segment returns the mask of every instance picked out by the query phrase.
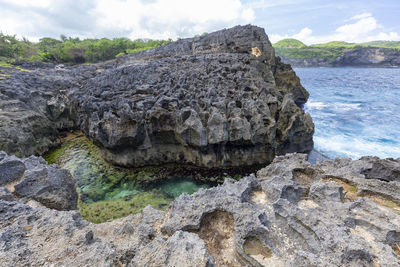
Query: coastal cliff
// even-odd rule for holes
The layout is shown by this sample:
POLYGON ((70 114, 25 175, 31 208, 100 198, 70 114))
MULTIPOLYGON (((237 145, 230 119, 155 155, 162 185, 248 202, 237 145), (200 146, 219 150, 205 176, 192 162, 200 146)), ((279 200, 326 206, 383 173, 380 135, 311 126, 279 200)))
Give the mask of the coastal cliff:
POLYGON ((8 68, 0 68, 0 151, 0 178, 0 266, 251 266, 400 266, 400 159, 369 157, 353 160, 345 158, 311 164, 308 154, 287 152, 309 152, 312 148, 313 123, 310 116, 301 109, 309 96, 291 67, 277 58, 264 30, 253 26, 239 26, 197 38, 185 39, 153 50, 145 51, 102 64, 64 67, 37 63, 8 68), (86 221, 77 210, 82 194, 78 195, 75 178, 68 171, 30 154, 41 154, 60 143, 60 132, 80 129, 98 145, 107 161, 126 166, 169 163, 191 163, 198 166, 219 168, 264 163, 264 168, 239 180, 225 179, 224 183, 208 189, 202 189, 191 195, 181 194, 163 211, 148 206, 140 213, 115 220, 97 224, 86 221))
POLYGON ((274 50, 263 29, 248 25, 220 31, 197 38, 185 39, 153 49, 129 55, 107 63, 69 67, 56 67, 49 65, 28 65, 17 68, 2 69, 6 76, 0 80, 0 149, 19 156, 40 155, 60 143, 58 132, 79 128, 100 147, 105 158, 112 163, 123 166, 140 166, 149 164, 178 163, 188 163, 203 167, 229 167, 270 163, 275 156, 291 152, 309 152, 313 146, 312 136, 314 129, 311 117, 300 108, 308 100, 308 94, 289 65, 285 65, 275 58, 274 50))
POLYGON ((300 58, 281 56, 282 61, 295 67, 344 67, 348 66, 357 67, 400 67, 400 51, 395 49, 374 47, 364 47, 360 48, 354 49, 346 51, 342 55, 335 58, 318 57, 300 58))

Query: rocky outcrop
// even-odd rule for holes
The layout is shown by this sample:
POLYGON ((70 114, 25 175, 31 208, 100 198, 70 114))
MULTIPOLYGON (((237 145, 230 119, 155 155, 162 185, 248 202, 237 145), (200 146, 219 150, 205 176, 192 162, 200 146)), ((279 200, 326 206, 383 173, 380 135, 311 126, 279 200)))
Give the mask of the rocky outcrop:
POLYGON ((375 48, 371 47, 369 48, 361 48, 352 50, 344 53, 344 55, 338 58, 333 62, 333 66, 368 66, 391 67, 400 66, 400 51, 398 50, 386 48, 375 48))
POLYGON ((105 158, 112 163, 124 166, 134 166, 169 163, 188 163, 203 167, 229 167, 268 163, 277 155, 293 152, 309 152, 313 146, 312 138, 314 127, 310 116, 300 108, 308 100, 308 94, 291 68, 275 58, 274 51, 263 29, 248 25, 215 32, 198 38, 184 39, 155 49, 144 51, 103 64, 60 68, 43 67, 11 74, 9 78, 0 81, 0 149, 21 156, 42 153, 59 142, 57 131, 79 128, 97 144, 101 147, 105 158))
MULTIPOLYGON (((89 70, 83 71, 80 66, 69 70, 56 69, 39 64, 40 68, 24 69, 20 67, 12 68, 0 68, 1 73, 5 72, 7 76, 0 80, 0 149, 20 157, 26 157, 32 155, 41 155, 53 147, 60 143, 58 132, 63 130, 72 129, 77 126, 77 108, 71 103, 68 93, 71 88, 79 85, 80 82, 85 79, 85 75, 90 75, 90 67, 82 67, 89 70)), ((38 65, 32 65, 33 68, 38 65)))
POLYGON ((322 58, 315 58, 317 57, 300 59, 296 58, 290 58, 282 56, 282 61, 295 67, 342 67, 346 66, 363 67, 400 67, 400 51, 395 49, 386 48, 370 47, 363 47, 361 48, 353 49, 344 52, 343 56, 338 57, 334 59, 322 58))
POLYGON ((288 64, 294 67, 332 67, 332 60, 331 60, 327 58, 314 58, 316 57, 310 58, 301 58, 303 59, 295 58, 291 58, 280 55, 278 55, 284 63, 288 64))
POLYGON ((47 208, 34 201, 24 204, 0 189, 0 266, 46 265, 67 266, 262 266, 398 266, 400 261, 400 183, 396 179, 388 181, 383 179, 391 170, 395 171, 400 165, 400 160, 365 157, 359 160, 343 159, 320 162, 315 165, 308 163, 306 154, 289 154, 275 158, 272 164, 252 175, 239 181, 227 179, 223 185, 188 195, 184 194, 175 200, 166 211, 159 211, 147 206, 141 214, 132 215, 112 222, 97 224, 87 223, 76 211, 58 211, 47 208), (387 167, 375 169, 378 165, 387 167))
POLYGON ((77 208, 78 195, 75 188, 75 180, 68 171, 64 169, 60 169, 55 165, 48 165, 46 161, 42 158, 33 156, 23 159, 16 158, 15 156, 8 156, 5 152, 0 152, 3 158, 0 158, 0 185, 5 187, 0 194, 0 199, 9 200, 12 195, 9 190, 17 197, 27 201, 32 200, 36 200, 46 207, 59 210, 72 210, 77 208))
POLYGON ((308 151, 312 146, 313 123, 311 119, 297 106, 307 101, 308 95, 290 67, 282 68, 275 63, 274 51, 267 37, 262 29, 254 26, 243 26, 217 32, 198 38, 181 40, 156 49, 142 52, 119 60, 119 68, 111 68, 102 75, 89 80, 85 86, 85 91, 80 91, 81 105, 81 128, 87 135, 101 144, 106 158, 118 165, 133 166, 171 162, 184 162, 206 167, 227 167, 270 162, 275 155, 296 151, 308 151), (289 73, 294 81, 284 83, 282 78, 289 73), (300 138, 295 135, 295 131, 305 133, 300 138))

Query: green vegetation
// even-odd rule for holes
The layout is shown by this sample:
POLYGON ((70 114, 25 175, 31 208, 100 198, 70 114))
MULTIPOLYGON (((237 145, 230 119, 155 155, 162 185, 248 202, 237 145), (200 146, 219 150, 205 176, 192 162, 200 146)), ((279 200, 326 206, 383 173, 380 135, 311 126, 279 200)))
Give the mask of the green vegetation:
POLYGON ((83 217, 89 221, 97 223, 108 221, 128 215, 128 214, 140 212, 144 207, 150 204, 155 208, 164 209, 172 200, 180 195, 184 192, 191 194, 202 188, 209 188, 210 185, 203 183, 197 183, 187 177, 181 170, 183 167, 179 165, 171 164, 160 166, 149 166, 130 169, 116 167, 109 164, 101 157, 99 148, 96 146, 80 132, 66 134, 63 141, 63 145, 47 154, 44 157, 49 164, 56 163, 61 167, 69 170, 73 176, 77 179, 77 184, 79 196, 78 208, 83 217))
POLYGON ((171 39, 167 40, 144 40, 138 39, 133 41, 127 38, 115 38, 111 40, 106 38, 98 39, 89 39, 81 40, 78 38, 74 38, 61 35, 60 40, 46 37, 41 39, 36 43, 31 42, 24 37, 21 41, 14 36, 0 33, 0 61, 13 62, 18 60, 35 61, 42 61, 46 62, 74 64, 81 63, 94 63, 109 60, 124 55, 144 50, 158 47, 172 41, 171 39))
POLYGON ((363 47, 378 47, 396 49, 400 50, 400 42, 390 41, 376 41, 364 43, 356 44, 358 43, 349 43, 341 41, 334 41, 322 44, 317 44, 308 46, 301 42, 295 39, 285 39, 273 44, 273 46, 277 54, 285 57, 292 58, 302 59, 311 58, 325 58, 331 61, 343 55, 347 51, 363 47))
POLYGON ((168 206, 172 199, 165 196, 156 191, 151 191, 149 192, 141 192, 135 195, 125 197, 116 199, 99 201, 91 203, 87 203, 80 201, 78 205, 79 211, 84 218, 89 221, 95 223, 100 223, 113 220, 119 218, 126 216, 130 214, 138 213, 142 211, 144 207, 150 204, 155 208, 163 210, 168 206))
POLYGON ((274 44, 274 47, 277 48, 301 48, 306 47, 306 45, 300 41, 295 39, 289 38, 288 39, 284 39, 274 44))

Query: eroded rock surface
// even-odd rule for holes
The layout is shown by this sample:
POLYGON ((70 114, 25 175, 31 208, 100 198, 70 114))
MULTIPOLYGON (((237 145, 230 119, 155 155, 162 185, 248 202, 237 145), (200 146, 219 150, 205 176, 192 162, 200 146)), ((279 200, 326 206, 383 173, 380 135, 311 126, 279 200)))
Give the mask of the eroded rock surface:
POLYGON ((378 163, 394 170, 400 165, 399 160, 388 159, 384 160, 373 157, 364 157, 359 160, 343 159, 321 162, 315 165, 308 163, 306 154, 289 154, 275 158, 273 163, 257 173, 237 181, 227 179, 223 185, 205 190, 201 190, 192 195, 183 194, 173 202, 166 211, 159 211, 147 206, 141 214, 132 215, 109 223, 95 224, 87 222, 75 211, 58 211, 47 208, 32 200, 25 204, 5 190, 0 190, 0 266, 46 265, 65 266, 362 266, 400 266, 400 210, 399 181, 381 179, 388 169, 374 169, 378 163), (368 170, 368 177, 363 173, 368 170))
POLYGON ((8 156, 5 152, 0 152, 4 157, 0 162, 0 175, 1 181, 0 185, 5 187, 0 194, 0 199, 10 200, 10 191, 19 198, 27 200, 36 200, 46 207, 59 210, 70 210, 77 209, 77 205, 78 195, 75 186, 76 181, 71 175, 68 170, 58 168, 56 165, 48 165, 46 161, 40 157, 33 156, 24 159, 20 159, 14 156, 8 156))
POLYGON ((188 163, 203 167, 229 167, 270 163, 275 156, 289 152, 309 152, 313 146, 312 138, 314 127, 311 117, 300 108, 308 100, 308 94, 289 65, 284 64, 275 58, 274 50, 263 29, 248 25, 215 32, 198 38, 184 39, 158 48, 140 52, 107 63, 60 68, 48 66, 33 66, 28 70, 10 72, 10 77, 0 81, 0 149, 19 156, 28 156, 32 154, 40 154, 59 143, 58 131, 79 128, 101 147, 107 160, 119 165, 128 166, 169 163, 188 163))

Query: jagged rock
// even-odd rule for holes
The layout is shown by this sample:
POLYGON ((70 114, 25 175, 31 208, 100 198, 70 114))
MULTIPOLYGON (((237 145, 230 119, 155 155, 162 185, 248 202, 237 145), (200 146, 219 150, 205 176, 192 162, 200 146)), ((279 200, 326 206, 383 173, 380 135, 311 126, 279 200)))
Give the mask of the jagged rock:
MULTIPOLYGON (((389 160, 390 159, 383 160, 376 158, 372 158, 373 163, 371 167, 366 168, 360 173, 364 174, 367 179, 377 179, 389 182, 391 181, 395 181, 400 182, 400 160, 393 160, 395 159, 389 160)), ((364 157, 361 159, 367 160, 370 158, 368 157, 364 157)))
MULTIPOLYGON (((4 153, 4 157, 0 164, 0 176, 3 182, 1 185, 11 185, 13 192, 17 197, 35 200, 47 207, 60 210, 66 210, 77 209, 77 204, 78 196, 75 187, 76 180, 71 175, 68 170, 60 169, 55 165, 48 165, 44 158, 32 156, 22 160, 14 156, 9 156, 4 153)), ((4 190, 4 197, 8 196, 4 190)))
POLYGON ((51 148, 59 144, 58 130, 75 128, 76 124, 76 109, 69 100, 67 96, 67 91, 74 86, 77 86, 77 80, 83 79, 81 74, 77 71, 73 74, 70 72, 64 75, 52 69, 39 65, 37 66, 33 65, 34 69, 28 70, 11 69, 10 77, 0 81, 0 149, 20 157, 25 157, 35 154, 43 154, 51 148), (63 99, 56 104, 55 99, 63 99))
POLYGON ((329 203, 329 201, 338 202, 342 202, 344 197, 343 194, 343 187, 334 182, 318 182, 311 185, 308 197, 311 200, 318 204, 329 203))
MULTIPOLYGON (((0 266, 49 265, 70 266, 214 266, 301 266, 398 266, 400 262, 400 198, 394 194, 389 195, 389 188, 381 185, 400 186, 398 181, 388 182, 365 176, 362 172, 377 163, 389 166, 392 159, 383 160, 371 157, 358 160, 338 159, 313 165, 307 162, 306 154, 290 154, 276 158, 273 163, 257 173, 257 178, 253 175, 237 181, 227 179, 223 185, 189 195, 183 194, 175 200, 165 212, 156 210, 148 206, 141 213, 107 223, 97 224, 88 223, 75 211, 56 211, 31 202, 24 204, 18 199, 0 200, 0 266)), ((35 161, 30 159, 30 165, 29 170, 35 161)))
POLYGON ((276 154, 297 151, 309 151, 312 147, 313 124, 310 116, 306 114, 297 106, 306 103, 308 94, 291 68, 275 60, 273 49, 263 29, 252 26, 240 26, 220 31, 199 38, 185 39, 151 50, 138 53, 118 60, 119 67, 106 70, 104 74, 91 79, 86 83, 85 88, 77 93, 82 100, 81 114, 81 127, 86 134, 100 143, 108 160, 119 165, 132 166, 173 162, 185 162, 206 167, 225 167, 256 164, 270 162, 276 154))
POLYGON ((58 131, 79 128, 102 148, 104 157, 110 162, 125 166, 171 163, 189 163, 203 167, 231 167, 270 163, 275 156, 289 152, 309 152, 313 146, 312 138, 314 127, 310 116, 300 108, 308 99, 308 94, 291 68, 276 59, 270 41, 262 28, 246 25, 216 32, 197 38, 183 39, 158 48, 140 52, 106 63, 59 68, 39 64, 27 65, 31 72, 12 72, 11 77, 0 81, 0 150, 21 156, 40 154, 59 144, 58 131))

